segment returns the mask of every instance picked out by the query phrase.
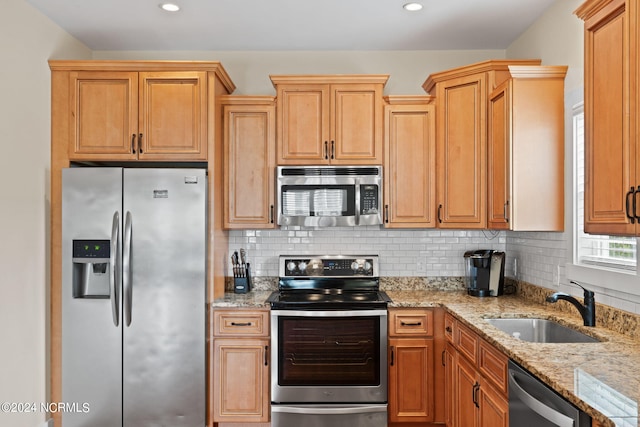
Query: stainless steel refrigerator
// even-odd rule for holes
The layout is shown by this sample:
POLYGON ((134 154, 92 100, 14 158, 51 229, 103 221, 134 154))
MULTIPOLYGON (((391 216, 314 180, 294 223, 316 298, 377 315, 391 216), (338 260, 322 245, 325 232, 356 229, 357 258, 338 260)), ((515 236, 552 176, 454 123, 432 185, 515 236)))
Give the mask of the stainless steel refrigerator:
POLYGON ((62 402, 77 403, 80 409, 62 413, 62 427, 160 427, 205 427, 205 367, 206 171, 202 169, 170 169, 91 167, 75 167, 63 170, 62 225, 62 402))

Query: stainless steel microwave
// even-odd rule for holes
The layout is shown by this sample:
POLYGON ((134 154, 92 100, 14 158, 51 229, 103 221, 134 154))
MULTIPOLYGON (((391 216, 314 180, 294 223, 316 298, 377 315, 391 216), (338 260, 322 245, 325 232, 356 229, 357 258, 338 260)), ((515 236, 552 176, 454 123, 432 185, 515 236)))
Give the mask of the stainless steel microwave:
POLYGON ((285 226, 318 226, 322 227, 341 226, 376 225, 382 224, 382 166, 278 166, 277 171, 277 224, 285 226))

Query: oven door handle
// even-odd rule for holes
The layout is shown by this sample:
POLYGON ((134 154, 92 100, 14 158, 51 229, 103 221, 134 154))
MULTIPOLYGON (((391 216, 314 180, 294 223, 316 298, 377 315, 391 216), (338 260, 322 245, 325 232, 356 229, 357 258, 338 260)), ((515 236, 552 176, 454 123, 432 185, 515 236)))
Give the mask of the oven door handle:
POLYGON ((320 405, 306 406, 291 406, 271 405, 271 412, 305 414, 332 415, 338 415, 382 412, 387 410, 387 404, 382 404, 380 405, 352 406, 338 406, 334 405, 324 406, 320 405))

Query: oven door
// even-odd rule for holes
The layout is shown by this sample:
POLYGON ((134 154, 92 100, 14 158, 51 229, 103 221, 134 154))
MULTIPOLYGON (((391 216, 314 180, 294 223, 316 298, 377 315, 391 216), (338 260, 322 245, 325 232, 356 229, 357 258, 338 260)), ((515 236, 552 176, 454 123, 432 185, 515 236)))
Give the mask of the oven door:
POLYGON ((273 403, 387 403, 387 310, 328 310, 324 311, 304 310, 271 310, 271 398, 273 403))

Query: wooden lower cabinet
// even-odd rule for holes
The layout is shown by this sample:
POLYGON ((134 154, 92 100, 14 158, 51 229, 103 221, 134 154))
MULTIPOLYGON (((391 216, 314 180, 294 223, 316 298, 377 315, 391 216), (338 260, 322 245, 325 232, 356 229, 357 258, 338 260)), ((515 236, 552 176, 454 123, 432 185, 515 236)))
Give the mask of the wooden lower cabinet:
POLYGON ((445 422, 448 427, 509 427, 508 417, 509 413, 507 387, 507 368, 508 358, 465 326, 458 323, 453 328, 457 333, 452 336, 453 342, 447 343, 443 355, 443 359, 445 366, 445 385, 444 389, 445 405, 445 422))
POLYGON ((445 382, 444 366, 439 357, 444 346, 444 338, 442 334, 444 327, 444 310, 437 308, 416 309, 412 308, 391 308, 389 312, 389 351, 388 358, 389 368, 388 372, 389 384, 389 426, 429 427, 442 424, 444 419, 444 400, 441 392, 445 382))
POLYGON ((389 370, 389 421, 394 422, 429 422, 434 420, 434 388, 433 339, 429 338, 399 338, 389 340, 391 355, 389 370))
POLYGON ((442 362, 444 366, 444 384, 442 396, 440 397, 444 399, 444 422, 447 427, 451 427, 455 425, 455 415, 454 411, 456 399, 456 385, 455 381, 456 365, 456 350, 451 343, 447 342, 443 351, 442 358, 442 362))
POLYGON ((213 362, 212 373, 213 378, 211 396, 213 400, 213 420, 219 427, 227 423, 268 423, 270 416, 269 377, 270 379, 268 311, 223 310, 214 312, 213 362))

